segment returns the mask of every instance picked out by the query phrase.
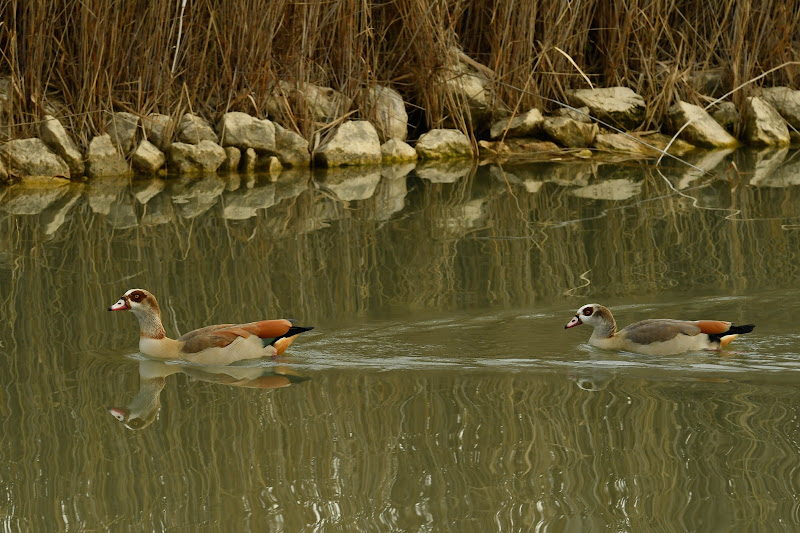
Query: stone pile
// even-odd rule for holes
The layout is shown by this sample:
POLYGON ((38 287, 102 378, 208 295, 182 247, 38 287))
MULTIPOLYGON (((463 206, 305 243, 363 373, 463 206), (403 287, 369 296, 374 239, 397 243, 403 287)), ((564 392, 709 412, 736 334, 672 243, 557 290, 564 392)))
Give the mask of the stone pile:
POLYGON ((367 120, 343 120, 347 107, 345 97, 332 89, 310 85, 299 88, 286 83, 280 84, 280 95, 271 98, 270 113, 285 114, 286 93, 300 94, 315 118, 329 124, 312 148, 304 137, 274 121, 239 112, 226 112, 213 124, 197 114, 186 113, 178 119, 158 113, 141 116, 126 112, 110 113, 103 134, 93 138, 83 154, 56 116, 44 115, 37 138, 11 140, 0 145, 0 182, 12 183, 26 179, 77 180, 85 176, 91 179, 170 172, 187 176, 221 172, 265 172, 274 180, 288 167, 343 167, 447 159, 471 159, 478 155, 505 157, 572 153, 589 158, 594 150, 652 157, 666 149, 678 156, 694 148, 729 149, 743 144, 781 147, 800 142, 800 91, 784 87, 764 89, 759 96, 748 97, 740 110, 730 102, 718 102, 711 111, 681 100, 669 109, 664 129, 671 135, 635 133, 647 116, 644 99, 626 87, 573 90, 568 95, 569 103, 550 116, 535 108, 513 114, 492 103, 488 87, 490 74, 454 51, 461 66, 455 76, 440 80, 443 92, 462 93, 475 129, 488 137, 475 144, 466 134, 456 129, 435 128, 420 136, 413 147, 407 143, 408 117, 402 96, 390 88, 376 86, 364 92, 362 114, 367 120), (742 132, 739 140, 731 133, 737 128, 742 132), (500 115, 504 118, 490 122, 489 117, 500 115))

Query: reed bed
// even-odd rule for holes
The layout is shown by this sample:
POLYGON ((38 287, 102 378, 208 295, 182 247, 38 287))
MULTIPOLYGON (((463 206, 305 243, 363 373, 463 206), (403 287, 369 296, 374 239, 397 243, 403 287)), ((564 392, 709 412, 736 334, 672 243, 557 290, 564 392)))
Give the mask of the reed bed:
MULTIPOLYGON (((456 70, 459 52, 481 65, 491 84, 492 109, 551 108, 566 100, 566 90, 588 86, 627 85, 646 98, 650 115, 645 127, 658 127, 667 107, 678 97, 707 104, 708 82, 702 73, 717 73, 723 82, 716 92, 729 90, 777 66, 800 59, 800 9, 793 3, 767 0, 763 2, 668 0, 617 2, 609 0, 566 1, 402 0, 375 2, 356 0, 292 0, 223 2, 219 0, 84 1, 4 0, 0 5, 0 88, 9 96, 2 106, 5 137, 21 137, 36 134, 36 122, 47 112, 57 112, 82 144, 104 129, 106 112, 124 110, 144 115, 153 111, 176 115, 191 110, 213 118, 231 109, 273 117, 311 139, 323 128, 300 100, 280 89, 279 81, 332 87, 346 96, 342 116, 364 116, 363 90, 377 84, 392 86, 404 96, 412 114, 412 138, 429 128, 448 123, 468 132, 473 126, 462 100, 443 90, 441 80, 456 70)), ((789 64, 757 82, 799 86, 800 67, 789 64)), ((752 93, 757 83, 734 93, 734 101, 752 93)))

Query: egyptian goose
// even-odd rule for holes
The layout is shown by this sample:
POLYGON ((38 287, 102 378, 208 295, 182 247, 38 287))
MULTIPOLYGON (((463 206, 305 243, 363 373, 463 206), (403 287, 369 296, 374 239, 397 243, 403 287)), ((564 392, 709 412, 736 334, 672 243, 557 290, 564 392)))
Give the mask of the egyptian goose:
POLYGON ((749 333, 754 329, 754 325, 733 326, 731 322, 710 320, 688 321, 665 319, 650 319, 634 323, 618 331, 616 323, 609 309, 599 304, 588 304, 581 307, 565 327, 565 329, 585 324, 593 326, 594 330, 588 343, 598 348, 629 351, 649 355, 669 355, 698 350, 717 350, 728 345, 740 334, 749 333))
POLYGON ((215 367, 191 365, 169 364, 160 361, 144 360, 139 362, 139 390, 135 397, 124 407, 108 407, 108 412, 129 429, 136 430, 145 428, 155 420, 160 408, 160 394, 166 383, 166 378, 173 374, 182 372, 197 380, 230 386, 265 389, 281 388, 309 379, 295 374, 286 368, 279 368, 278 371, 269 370, 262 366, 237 366, 215 367))
POLYGON ((154 296, 146 290, 132 289, 125 293, 119 301, 109 307, 109 311, 131 310, 138 319, 140 326, 139 350, 144 355, 154 359, 169 360, 179 360, 203 365, 224 366, 242 360, 275 357, 283 353, 293 341, 298 334, 314 328, 293 326, 291 321, 283 319, 275 320, 267 320, 245 324, 226 324, 209 326, 191 331, 176 340, 166 337, 162 324, 159 306, 154 296))

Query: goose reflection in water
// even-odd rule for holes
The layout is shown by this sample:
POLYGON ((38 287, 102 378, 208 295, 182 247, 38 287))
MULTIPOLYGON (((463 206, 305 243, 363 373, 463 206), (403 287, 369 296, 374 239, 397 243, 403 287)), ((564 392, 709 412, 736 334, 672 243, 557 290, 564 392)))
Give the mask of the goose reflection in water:
POLYGON ((230 366, 220 367, 173 364, 150 360, 141 360, 139 364, 140 383, 138 394, 124 407, 109 407, 108 412, 130 429, 139 430, 148 426, 155 420, 160 408, 160 394, 166 383, 166 378, 172 374, 183 373, 196 380, 230 386, 265 389, 282 388, 311 379, 295 374, 285 367, 241 366, 230 366))

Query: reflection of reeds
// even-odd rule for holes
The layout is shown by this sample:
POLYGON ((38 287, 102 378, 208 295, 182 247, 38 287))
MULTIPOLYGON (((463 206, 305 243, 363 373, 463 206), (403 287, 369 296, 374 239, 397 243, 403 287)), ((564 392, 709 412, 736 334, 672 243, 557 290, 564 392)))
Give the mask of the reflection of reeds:
MULTIPOLYGON (((676 195, 670 183, 681 180, 637 168, 642 178, 621 178, 633 170, 622 166, 613 177, 639 182, 638 194, 624 201, 586 200, 571 194, 578 188, 550 181, 547 173, 539 175, 538 192, 530 193, 516 181, 481 172, 453 183, 434 183, 409 177, 404 209, 386 219, 384 190, 406 191, 381 178, 375 197, 342 203, 323 189, 308 188, 302 180, 288 200, 274 184, 260 184, 251 194, 268 199, 246 208, 257 215, 243 220, 228 219, 234 197, 220 186, 209 189, 193 181, 185 190, 176 181, 142 206, 125 186, 54 203, 40 215, 4 215, 2 253, 6 281, 2 286, 4 326, 10 338, 33 342, 37 325, 25 316, 62 316, 55 326, 93 333, 98 312, 133 286, 146 287, 165 300, 167 327, 183 331, 207 323, 287 315, 310 322, 387 308, 452 308, 482 306, 525 306, 573 295, 622 295, 701 287, 730 292, 752 287, 787 286, 798 277, 795 187, 751 187, 734 177, 676 195), (165 213, 157 224, 136 223, 156 216, 156 208, 165 213), (50 210, 56 210, 64 225, 53 225, 50 210), (41 232, 43 227, 59 229, 49 234, 41 232)), ((595 175, 608 175, 609 170, 592 170, 595 175)))

